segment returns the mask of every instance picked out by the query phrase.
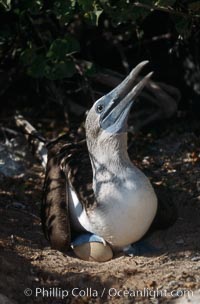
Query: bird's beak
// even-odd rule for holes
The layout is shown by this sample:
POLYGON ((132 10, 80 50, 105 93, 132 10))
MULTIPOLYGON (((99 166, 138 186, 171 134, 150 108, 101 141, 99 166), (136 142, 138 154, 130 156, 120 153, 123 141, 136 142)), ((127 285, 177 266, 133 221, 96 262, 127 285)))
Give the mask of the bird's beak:
POLYGON ((100 120, 100 124, 101 128, 102 128, 110 133, 118 133, 126 131, 127 121, 128 115, 131 107, 133 103, 138 96, 141 92, 144 87, 148 82, 150 78, 153 73, 152 72, 145 76, 138 84, 134 86, 134 84, 139 73, 142 69, 149 61, 143 61, 135 67, 125 79, 114 89, 109 93, 101 98, 105 107, 105 108, 101 115, 100 120))

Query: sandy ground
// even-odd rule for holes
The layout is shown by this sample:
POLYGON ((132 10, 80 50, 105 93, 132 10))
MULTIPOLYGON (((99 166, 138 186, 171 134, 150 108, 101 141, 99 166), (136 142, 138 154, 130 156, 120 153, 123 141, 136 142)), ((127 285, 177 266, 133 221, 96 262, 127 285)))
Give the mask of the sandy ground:
POLYGON ((176 303, 189 303, 187 299, 191 298, 192 303, 200 303, 198 292, 200 288, 200 173, 200 122, 191 124, 187 122, 182 127, 174 125, 161 135, 149 134, 145 137, 141 134, 133 138, 130 150, 130 155, 149 177, 153 183, 161 184, 171 191, 179 211, 178 219, 174 226, 167 230, 155 232, 151 237, 151 241, 163 249, 163 255, 133 257, 119 256, 108 262, 102 264, 82 261, 75 257, 72 253, 66 254, 50 249, 49 244, 45 240, 41 228, 39 213, 44 174, 40 165, 31 158, 28 162, 26 171, 21 176, 7 177, 0 175, 0 295, 0 304, 11 303, 25 304, 40 303, 56 304, 67 303, 176 303))

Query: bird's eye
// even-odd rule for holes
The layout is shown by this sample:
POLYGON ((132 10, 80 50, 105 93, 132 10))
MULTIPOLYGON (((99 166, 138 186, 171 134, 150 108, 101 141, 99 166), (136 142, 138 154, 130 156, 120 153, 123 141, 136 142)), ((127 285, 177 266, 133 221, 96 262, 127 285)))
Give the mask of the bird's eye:
POLYGON ((104 108, 102 104, 99 104, 96 109, 98 113, 101 113, 102 112, 104 108))

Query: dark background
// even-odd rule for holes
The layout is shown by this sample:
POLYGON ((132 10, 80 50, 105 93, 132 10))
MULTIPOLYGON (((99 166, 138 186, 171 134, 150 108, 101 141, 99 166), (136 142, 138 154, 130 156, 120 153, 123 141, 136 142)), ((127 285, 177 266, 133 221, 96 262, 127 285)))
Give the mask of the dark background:
POLYGON ((1 115, 11 117, 18 110, 25 114, 30 119, 32 117, 43 118, 49 115, 58 120, 63 119, 68 126, 76 121, 79 126, 84 119, 83 111, 88 109, 95 100, 111 89, 110 85, 103 84, 95 79, 99 73, 105 72, 113 76, 117 72, 120 80, 137 64, 143 60, 149 60, 150 64, 146 71, 154 70, 153 80, 169 84, 179 89, 182 96, 177 110, 170 119, 190 117, 190 119, 198 119, 200 111, 200 75, 199 66, 200 54, 199 49, 200 45, 199 6, 198 1, 141 1, 143 7, 134 7, 134 0, 127 3, 120 1, 115 2, 111 1, 57 1, 36 1, 13 1, 0 4, 0 81, 1 115), (77 112, 75 103, 80 105, 84 108, 77 112), (157 5, 155 10, 149 10, 155 5, 157 5))

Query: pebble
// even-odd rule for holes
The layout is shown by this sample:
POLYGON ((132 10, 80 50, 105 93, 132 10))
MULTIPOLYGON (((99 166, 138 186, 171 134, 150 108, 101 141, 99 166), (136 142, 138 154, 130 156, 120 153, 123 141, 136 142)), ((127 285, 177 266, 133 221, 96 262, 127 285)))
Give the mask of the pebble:
POLYGON ((12 205, 14 208, 21 209, 25 209, 25 206, 21 203, 17 202, 13 202, 15 203, 12 203, 12 205))
POLYGON ((170 281, 168 285, 170 286, 168 287, 173 287, 178 286, 181 284, 177 281, 173 280, 174 281, 170 281))
POLYGON ((156 298, 150 298, 150 303, 153 304, 159 304, 159 300, 156 298))
POLYGON ((150 156, 147 156, 143 158, 142 163, 145 165, 149 165, 150 164, 149 157, 150 156))
POLYGON ((191 257, 191 261, 198 262, 196 261, 200 261, 200 256, 196 256, 192 258, 191 257))
POLYGON ((167 278, 174 277, 174 272, 171 272, 163 276, 163 278, 167 278))

